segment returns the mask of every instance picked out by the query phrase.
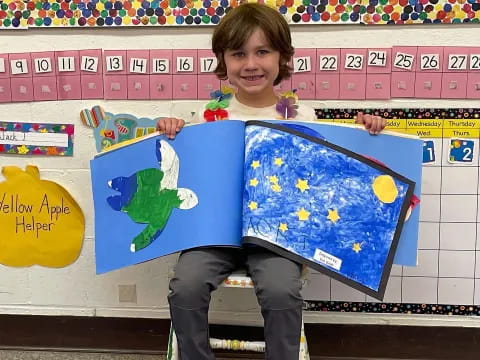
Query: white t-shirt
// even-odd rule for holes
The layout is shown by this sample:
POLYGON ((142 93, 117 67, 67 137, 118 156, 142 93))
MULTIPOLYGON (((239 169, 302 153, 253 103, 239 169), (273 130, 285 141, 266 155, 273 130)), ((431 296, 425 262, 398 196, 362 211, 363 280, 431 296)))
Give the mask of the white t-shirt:
MULTIPOLYGON (((229 106, 225 109, 228 113, 228 119, 233 120, 241 120, 245 121, 252 120, 274 120, 279 119, 279 114, 276 110, 276 104, 262 108, 250 107, 239 102, 235 96, 232 96, 229 106)), ((288 120, 307 121, 316 121, 316 116, 314 111, 311 107, 298 103, 297 115, 294 119, 290 119, 288 120)), ((195 114, 194 122, 205 122, 203 114, 205 110, 204 106, 195 114)))

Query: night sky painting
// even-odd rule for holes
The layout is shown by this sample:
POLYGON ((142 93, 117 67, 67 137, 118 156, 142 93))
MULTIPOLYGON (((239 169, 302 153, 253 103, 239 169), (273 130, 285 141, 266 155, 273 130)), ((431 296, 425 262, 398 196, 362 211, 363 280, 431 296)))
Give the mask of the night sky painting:
POLYGON ((325 272, 344 282, 376 297, 382 296, 390 268, 394 250, 414 186, 411 181, 381 166, 375 165, 371 161, 320 140, 274 125, 253 125, 246 126, 245 172, 245 183, 243 205, 243 234, 246 242, 255 243, 280 252, 294 254, 293 259, 298 261, 300 257, 313 268, 325 272))

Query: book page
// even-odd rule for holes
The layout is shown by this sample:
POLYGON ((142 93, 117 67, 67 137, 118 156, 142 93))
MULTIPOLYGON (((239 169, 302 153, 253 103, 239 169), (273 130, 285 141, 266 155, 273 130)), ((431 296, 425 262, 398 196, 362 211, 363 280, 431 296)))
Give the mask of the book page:
POLYGON ((173 141, 161 135, 148 136, 102 154, 91 161, 91 168, 95 213, 95 232, 97 273, 102 273, 186 249, 202 246, 239 246, 241 238, 241 205, 244 146, 244 123, 239 121, 226 121, 196 125, 184 128, 173 141))
POLYGON ((306 129, 297 124, 277 124, 257 122, 248 122, 246 130, 245 165, 245 185, 243 207, 243 228, 244 242, 257 244, 330 275, 377 298, 383 295, 395 251, 415 185, 412 181, 378 163, 323 140, 321 134, 311 128, 306 129))

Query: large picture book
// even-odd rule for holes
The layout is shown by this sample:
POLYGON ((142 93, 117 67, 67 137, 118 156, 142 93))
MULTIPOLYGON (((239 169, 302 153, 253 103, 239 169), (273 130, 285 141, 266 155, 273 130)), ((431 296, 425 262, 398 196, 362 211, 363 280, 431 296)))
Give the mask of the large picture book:
POLYGON ((256 121, 246 122, 230 120, 186 126, 174 140, 168 140, 163 135, 153 134, 97 155, 91 162, 92 183, 95 211, 96 273, 103 273, 183 250, 201 246, 243 246, 248 243, 263 247, 329 275, 378 299, 382 299, 393 261, 410 266, 416 259, 419 208, 411 209, 412 198, 420 193, 423 142, 417 138, 391 133, 372 136, 362 128, 315 122, 256 121))

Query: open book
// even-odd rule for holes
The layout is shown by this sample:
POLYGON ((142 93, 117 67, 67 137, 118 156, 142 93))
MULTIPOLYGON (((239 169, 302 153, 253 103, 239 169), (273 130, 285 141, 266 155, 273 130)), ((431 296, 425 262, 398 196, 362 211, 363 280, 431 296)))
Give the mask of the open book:
POLYGON ((396 261, 405 264, 415 264, 419 208, 409 211, 414 191, 419 197, 423 142, 417 138, 391 133, 372 136, 358 127, 333 125, 325 123, 272 121, 222 121, 185 127, 174 140, 168 140, 162 135, 154 134, 97 155, 91 162, 91 169, 95 211, 95 231, 97 274, 138 263, 186 249, 202 246, 240 246, 254 243, 329 275, 374 297, 382 299, 397 247, 396 261))

